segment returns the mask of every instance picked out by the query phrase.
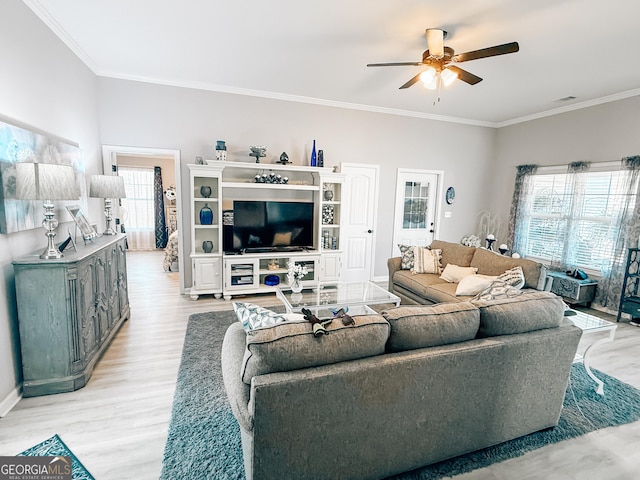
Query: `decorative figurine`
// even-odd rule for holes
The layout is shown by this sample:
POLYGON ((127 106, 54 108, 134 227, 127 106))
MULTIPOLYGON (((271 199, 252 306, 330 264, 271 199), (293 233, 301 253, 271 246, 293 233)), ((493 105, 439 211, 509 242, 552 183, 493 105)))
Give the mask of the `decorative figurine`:
POLYGON ((249 156, 252 156, 256 158, 256 163, 260 163, 260 158, 265 157, 266 155, 267 147, 265 146, 250 146, 251 153, 249 153, 249 156))
POLYGON ((505 255, 508 251, 509 250, 507 245, 505 244, 501 244, 498 248, 500 253, 503 255, 505 255))
POLYGON ((280 155, 278 163, 285 165, 289 163, 289 158, 285 151, 280 155))
POLYGON ((493 244, 496 240, 494 235, 492 234, 488 234, 486 238, 487 245, 487 249, 491 251, 493 251, 493 244))

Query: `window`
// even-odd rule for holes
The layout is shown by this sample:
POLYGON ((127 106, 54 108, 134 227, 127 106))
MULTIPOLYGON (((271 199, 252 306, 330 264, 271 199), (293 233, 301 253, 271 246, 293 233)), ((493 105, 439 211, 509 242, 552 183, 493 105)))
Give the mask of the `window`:
POLYGON ((155 227, 154 204, 154 168, 120 166, 117 173, 124 178, 126 197, 122 199, 122 206, 125 211, 124 218, 125 227, 129 242, 129 247, 133 250, 150 250, 155 248, 155 227))
POLYGON ((563 265, 574 265, 581 268, 599 271, 611 262, 614 253, 616 237, 620 219, 628 196, 627 185, 622 171, 591 171, 578 174, 537 174, 531 176, 530 193, 526 203, 523 221, 527 223, 525 230, 525 255, 543 260, 558 261, 563 265))

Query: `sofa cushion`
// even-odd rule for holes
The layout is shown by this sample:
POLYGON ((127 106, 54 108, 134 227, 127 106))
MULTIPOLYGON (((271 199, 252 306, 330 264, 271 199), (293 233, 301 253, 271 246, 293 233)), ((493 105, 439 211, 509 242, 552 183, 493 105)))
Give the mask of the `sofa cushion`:
POLYGON ((474 296, 478 294, 489 287, 498 277, 478 274, 470 275, 463 278, 458 284, 455 291, 455 296, 474 296))
POLYGON ((449 263, 444 269, 440 277, 443 280, 447 282, 458 283, 465 277, 477 273, 477 268, 473 267, 463 267, 456 264, 449 263))
POLYGON ((442 251, 438 249, 431 249, 424 247, 416 247, 413 247, 414 267, 410 270, 414 274, 424 273, 431 274, 441 274, 441 257, 442 251))
POLYGON ((423 297, 427 296, 427 288, 432 285, 446 283, 438 277, 440 276, 436 274, 413 274, 407 270, 400 270, 395 272, 393 279, 394 284, 398 285, 423 297))
POLYGON ((478 273, 489 275, 500 275, 507 270, 517 266, 523 267, 522 268, 525 279, 525 287, 543 290, 546 274, 546 268, 543 264, 527 259, 517 259, 501 255, 485 249, 476 249, 472 259, 470 265, 478 268, 478 273))
POLYGON ((474 296, 456 296, 457 283, 450 283, 444 282, 440 283, 434 284, 425 289, 425 298, 426 298, 435 303, 448 302, 458 302, 470 300, 474 296))
POLYGON ((390 329, 388 322, 380 315, 353 316, 355 325, 345 326, 338 319, 326 326, 328 334, 315 337, 312 332, 312 326, 309 322, 299 323, 281 323, 269 328, 255 330, 247 333, 246 346, 241 373, 242 381, 249 385, 254 376, 270 373, 294 370, 378 355, 384 352, 390 329))
POLYGON ((438 240, 435 240, 431 243, 430 248, 435 249, 442 249, 442 254, 441 263, 443 268, 450 263, 465 267, 471 266, 471 261, 474 255, 476 248, 463 245, 456 243, 447 242, 438 240))
POLYGON ((478 331, 480 319, 479 311, 473 304, 466 302, 459 303, 444 303, 431 306, 402 306, 381 312, 391 326, 391 332, 387 344, 387 350, 393 352, 428 347, 450 344, 474 339, 478 331))
POLYGON ((473 300, 469 302, 480 310, 480 328, 477 337, 487 337, 521 333, 548 328, 558 327, 563 319, 564 303, 561 298, 549 292, 532 291, 515 297, 496 300, 473 300))

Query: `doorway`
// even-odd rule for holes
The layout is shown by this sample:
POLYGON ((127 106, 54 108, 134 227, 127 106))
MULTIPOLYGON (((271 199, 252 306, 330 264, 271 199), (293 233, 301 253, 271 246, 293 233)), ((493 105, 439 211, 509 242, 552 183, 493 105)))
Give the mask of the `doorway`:
POLYGON ((443 171, 408 169, 398 169, 397 173, 396 194, 392 256, 400 256, 400 251, 397 244, 421 246, 429 246, 434 239, 438 228, 437 199, 441 197, 443 171))
POLYGON ((375 248, 376 216, 378 202, 379 166, 366 164, 348 163, 343 162, 339 171, 345 175, 345 181, 342 194, 344 209, 342 217, 341 242, 344 250, 342 263, 341 280, 345 282, 361 282, 373 279, 373 271, 375 248))
MULTIPOLYGON (((167 149, 150 148, 119 146, 103 145, 102 149, 103 153, 103 166, 105 174, 117 171, 119 166, 127 164, 149 165, 155 159, 161 160, 172 167, 173 181, 169 182, 173 185, 163 182, 163 188, 165 189, 171 186, 178 190, 173 207, 174 216, 172 220, 178 232, 182 232, 181 191, 181 182, 180 151, 167 149)), ((184 253, 183 240, 183 235, 178 233, 178 264, 180 291, 183 295, 185 291, 184 263, 182 251, 184 253)), ((157 268, 162 269, 161 263, 157 268)), ((165 208, 167 200, 165 197, 165 208)))

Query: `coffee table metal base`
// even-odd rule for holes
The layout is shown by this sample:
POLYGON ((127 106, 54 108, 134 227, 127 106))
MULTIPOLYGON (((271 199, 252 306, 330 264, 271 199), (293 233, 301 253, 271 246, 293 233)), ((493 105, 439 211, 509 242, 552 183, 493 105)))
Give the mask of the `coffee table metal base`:
POLYGON ((575 316, 568 317, 574 324, 583 330, 583 338, 591 334, 599 332, 608 332, 608 336, 600 338, 588 344, 582 355, 577 355, 573 363, 582 362, 588 375, 596 384, 596 393, 604 396, 604 385, 602 381, 596 377, 591 368, 589 352, 596 346, 606 342, 613 342, 617 326, 616 324, 582 312, 578 311, 575 316))

